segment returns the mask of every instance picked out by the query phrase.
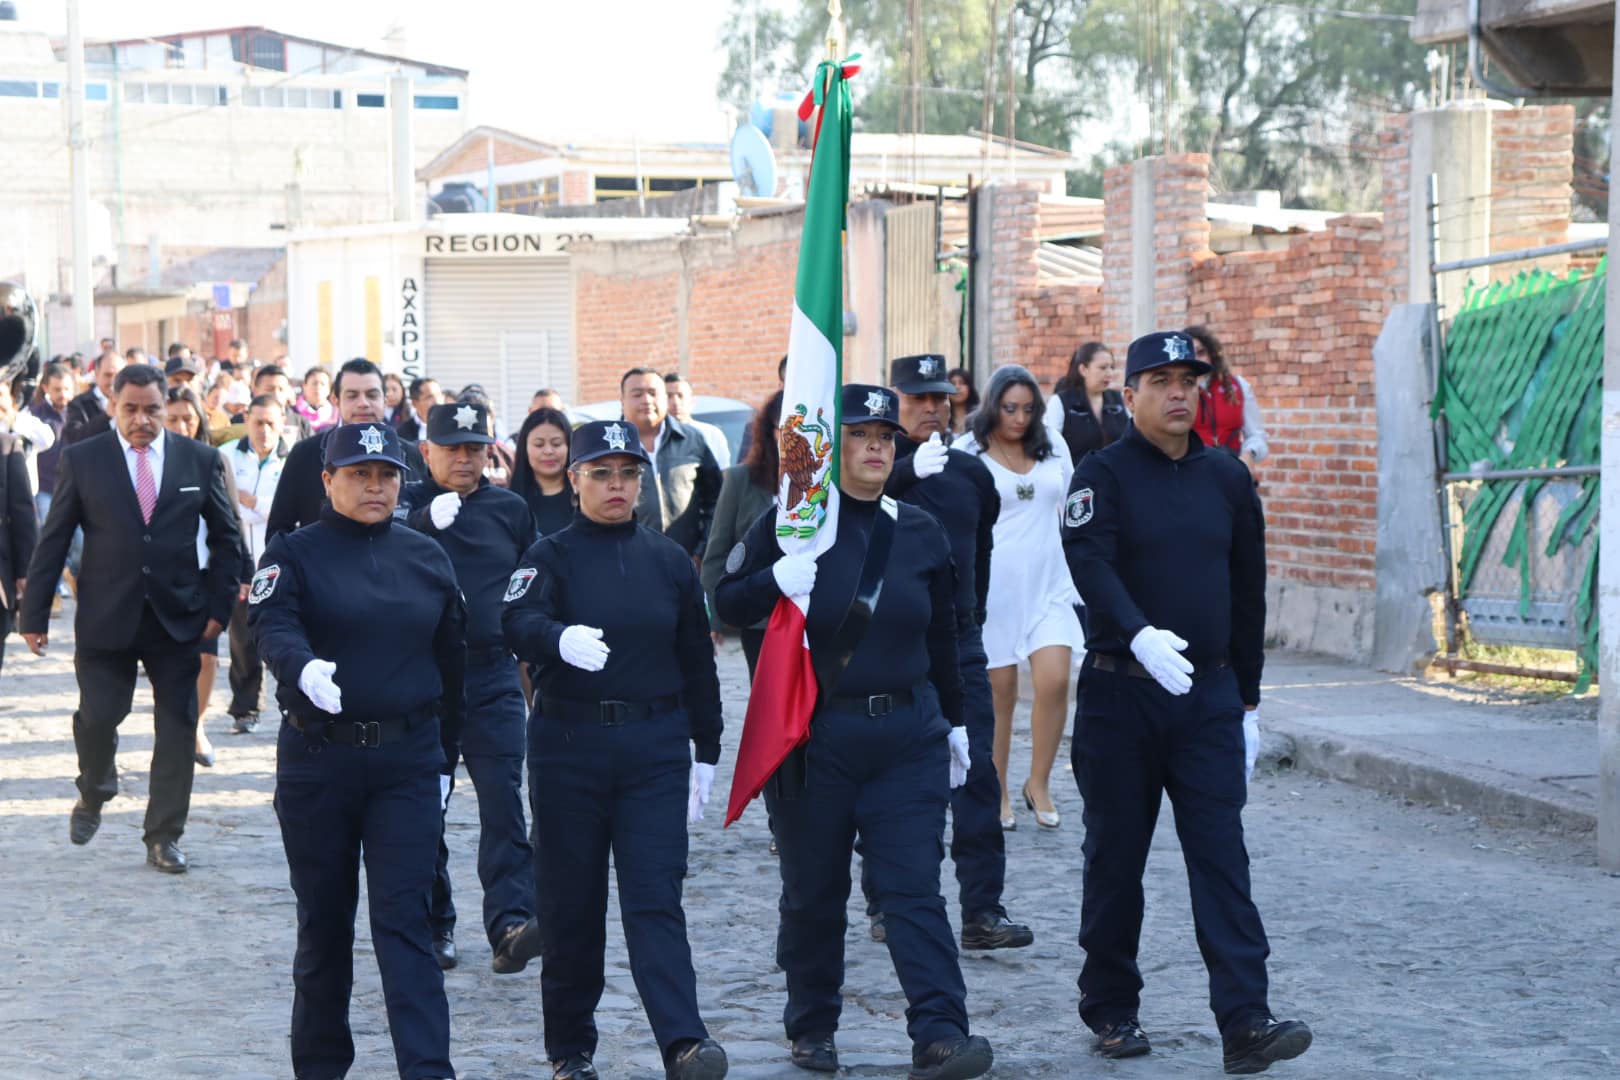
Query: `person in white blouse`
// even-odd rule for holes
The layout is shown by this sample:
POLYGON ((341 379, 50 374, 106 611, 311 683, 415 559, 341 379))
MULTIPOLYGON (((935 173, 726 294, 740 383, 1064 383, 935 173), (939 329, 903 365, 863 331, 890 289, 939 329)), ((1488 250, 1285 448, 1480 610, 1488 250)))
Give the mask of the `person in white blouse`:
POLYGON ((17 436, 24 455, 24 462, 30 485, 30 494, 36 497, 39 493, 37 462, 38 455, 51 449, 57 439, 55 433, 49 425, 26 409, 19 410, 14 403, 11 383, 0 382, 0 433, 8 433, 17 436))
POLYGON ((1002 504, 993 534, 991 577, 983 633, 996 719, 993 753, 1002 788, 1002 827, 1016 829, 1007 779, 1013 713, 1018 700, 1018 663, 1028 661, 1035 691, 1031 715, 1032 757, 1027 781, 1021 786, 1022 798, 1043 828, 1057 828, 1062 820, 1050 794, 1050 775, 1065 725, 1072 654, 1085 645, 1074 607, 1078 600, 1060 544, 1060 515, 1073 471, 1064 442, 1053 439, 1043 419, 1044 405, 1036 379, 1023 367, 1009 364, 994 371, 983 395, 983 405, 970 417, 968 429, 952 446, 983 458, 995 482, 1002 504))
POLYGON ((1205 326, 1192 326, 1183 331, 1194 340, 1195 358, 1209 364, 1212 370, 1201 382, 1199 410, 1194 429, 1205 445, 1224 449, 1237 456, 1252 471, 1270 453, 1259 401, 1248 381, 1230 367, 1219 339, 1205 326))
MULTIPOLYGON (((267 393, 253 397, 243 415, 244 437, 221 448, 231 465, 236 487, 237 509, 248 554, 255 568, 263 554, 266 545, 268 516, 291 445, 284 433, 287 418, 284 406, 275 395, 267 393)), ((229 676, 231 699, 228 709, 235 735, 253 732, 259 723, 265 669, 248 625, 246 597, 239 597, 228 628, 230 657, 229 676)))

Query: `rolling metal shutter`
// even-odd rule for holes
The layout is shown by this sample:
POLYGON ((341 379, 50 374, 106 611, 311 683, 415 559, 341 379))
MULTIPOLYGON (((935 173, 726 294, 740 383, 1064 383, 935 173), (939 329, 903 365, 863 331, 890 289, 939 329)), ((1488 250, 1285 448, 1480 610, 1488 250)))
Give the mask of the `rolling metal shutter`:
POLYGON ((570 270, 567 256, 481 259, 428 259, 425 271, 423 368, 451 395, 470 382, 480 383, 489 393, 508 433, 515 432, 525 418, 530 397, 543 386, 558 389, 569 404, 575 401, 575 369, 572 338, 573 312, 570 270))

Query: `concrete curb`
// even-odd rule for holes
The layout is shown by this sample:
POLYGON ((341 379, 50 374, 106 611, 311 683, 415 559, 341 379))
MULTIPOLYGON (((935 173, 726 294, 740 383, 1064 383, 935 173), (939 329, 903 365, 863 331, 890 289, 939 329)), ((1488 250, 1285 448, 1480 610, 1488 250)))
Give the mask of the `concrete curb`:
POLYGON ((1596 829, 1596 809, 1590 799, 1547 782, 1477 766, 1462 765, 1369 740, 1347 738, 1305 725, 1269 716, 1264 721, 1265 729, 1292 742, 1294 765, 1313 774, 1434 805, 1455 809, 1497 822, 1569 833, 1589 833, 1596 829))

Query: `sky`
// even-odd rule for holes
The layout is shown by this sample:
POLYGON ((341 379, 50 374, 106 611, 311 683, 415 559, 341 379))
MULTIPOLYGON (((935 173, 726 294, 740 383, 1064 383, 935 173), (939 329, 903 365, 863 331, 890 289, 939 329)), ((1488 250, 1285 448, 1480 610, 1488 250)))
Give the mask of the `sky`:
MULTIPOLYGON (((256 25, 339 44, 383 50, 382 39, 393 22, 404 24, 407 57, 471 70, 471 123, 490 123, 543 139, 608 135, 723 141, 732 133, 715 99, 715 84, 724 62, 719 40, 730 0, 507 0, 503 3, 446 4, 441 0, 390 0, 381 4, 323 0, 80 0, 83 31, 87 40, 171 35, 181 31, 256 25)), ((56 33, 66 33, 65 0, 14 0, 25 24, 56 33)))

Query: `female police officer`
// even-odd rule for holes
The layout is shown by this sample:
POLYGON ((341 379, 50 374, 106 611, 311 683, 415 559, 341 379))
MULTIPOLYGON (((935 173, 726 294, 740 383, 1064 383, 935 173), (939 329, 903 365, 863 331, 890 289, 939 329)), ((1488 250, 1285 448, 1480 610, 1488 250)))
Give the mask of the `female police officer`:
POLYGON ((596 1080, 594 1010, 603 990, 608 856, 612 852, 631 970, 670 1078, 716 1080, 727 1073, 727 1055, 709 1035, 698 1013, 695 977, 680 899, 686 869, 687 815, 697 821, 709 796, 722 728, 718 680, 701 587, 695 568, 681 546, 635 522, 634 511, 647 458, 633 424, 595 421, 572 434, 570 472, 579 507, 571 526, 541 539, 526 552, 506 590, 502 625, 509 648, 533 667, 537 695, 530 783, 536 822, 537 878, 551 885, 537 896, 543 963, 541 979, 545 1040, 556 1080, 596 1080))
POLYGON ((249 621, 264 661, 276 677, 284 720, 278 738, 275 801, 299 915, 290 1048, 298 1080, 344 1077, 355 1056, 347 1016, 353 978, 352 949, 361 854, 365 857, 372 933, 399 1073, 403 1080, 455 1076, 449 1058, 449 1017, 441 970, 433 955, 428 916, 442 804, 464 710, 465 610, 449 558, 434 540, 391 523, 405 465, 398 435, 381 422, 338 427, 326 444, 322 477, 329 501, 317 522, 271 539, 249 592, 249 621))
POLYGON ((777 960, 787 975, 788 1001, 783 1018, 795 1065, 830 1073, 838 1069, 834 1032, 839 1020, 851 851, 858 833, 896 971, 908 1000, 908 1033, 913 1043, 912 1080, 962 1080, 984 1074, 992 1064, 991 1045, 981 1036, 968 1036, 965 989, 939 883, 944 819, 950 788, 964 782, 969 765, 956 646, 955 580, 948 541, 939 523, 923 510, 881 496, 894 461, 899 399, 887 388, 852 384, 843 388, 837 540, 818 560, 808 555, 782 556, 775 540, 775 510, 762 515, 728 559, 728 572, 715 589, 719 616, 731 625, 751 625, 768 615, 780 596, 810 596, 806 631, 820 689, 800 784, 781 771, 766 796, 779 848, 783 886, 777 960))

